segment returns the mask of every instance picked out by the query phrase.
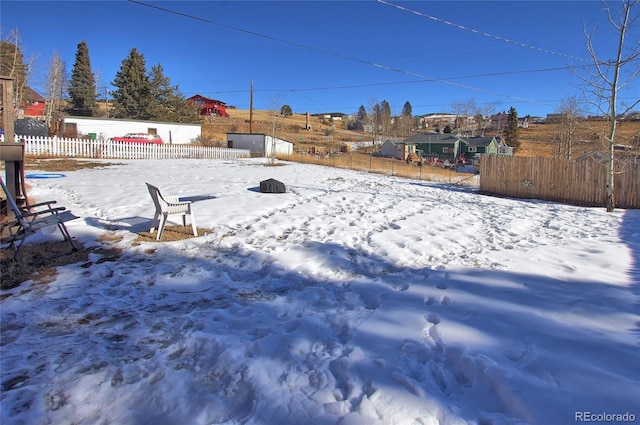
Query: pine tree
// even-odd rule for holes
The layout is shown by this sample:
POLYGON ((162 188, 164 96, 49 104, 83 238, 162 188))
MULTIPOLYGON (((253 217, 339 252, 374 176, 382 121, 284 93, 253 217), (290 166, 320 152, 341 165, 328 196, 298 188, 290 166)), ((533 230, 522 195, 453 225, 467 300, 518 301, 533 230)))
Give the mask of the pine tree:
POLYGON ((165 76, 162 65, 159 64, 152 67, 149 77, 152 101, 150 105, 149 114, 149 119, 174 122, 187 123, 199 122, 200 118, 197 113, 197 109, 188 105, 184 96, 180 91, 178 86, 172 86, 169 77, 165 76))
POLYGON ((128 56, 122 62, 121 67, 112 83, 117 88, 113 93, 113 99, 115 114, 115 118, 144 119, 142 120, 150 119, 153 113, 151 108, 153 101, 152 85, 147 74, 144 56, 138 52, 136 48, 132 48, 128 56))
POLYGON ((291 116, 293 114, 291 106, 286 104, 281 107, 280 114, 285 117, 291 116))
POLYGON ((507 145, 513 148, 513 152, 515 153, 519 150, 520 146, 518 126, 518 117, 517 112, 514 107, 511 107, 507 115, 507 126, 504 132, 505 140, 507 145))
POLYGON ((358 110, 357 115, 357 121, 364 122, 367 120, 367 116, 366 107, 365 109, 364 105, 361 105, 358 110))
POLYGON ((401 118, 401 133, 404 138, 410 136, 413 125, 413 119, 412 106, 408 100, 403 107, 401 118))
POLYGON ((97 106, 97 97, 95 77, 92 72, 88 48, 86 42, 84 41, 78 43, 75 61, 73 68, 68 92, 70 97, 71 104, 70 113, 74 115, 89 116, 93 116, 97 106))
POLYGON ((408 100, 404 105, 403 108, 402 112, 402 116, 406 118, 411 119, 413 114, 412 113, 412 106, 408 100))

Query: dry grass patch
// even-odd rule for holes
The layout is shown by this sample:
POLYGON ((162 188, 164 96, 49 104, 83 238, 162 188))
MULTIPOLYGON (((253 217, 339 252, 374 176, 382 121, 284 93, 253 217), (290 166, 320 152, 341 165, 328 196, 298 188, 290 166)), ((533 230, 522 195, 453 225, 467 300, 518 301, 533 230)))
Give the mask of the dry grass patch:
POLYGON ((27 156, 25 159, 25 168, 50 172, 76 171, 83 169, 103 168, 115 165, 122 165, 118 163, 93 161, 91 160, 81 160, 70 158, 54 158, 46 156, 27 156))
MULTIPOLYGON (((157 232, 151 233, 148 231, 139 232, 133 244, 135 246, 148 242, 165 242, 185 240, 197 237, 193 235, 193 231, 191 226, 169 226, 164 228, 162 237, 160 241, 156 240, 157 232)), ((203 236, 210 231, 209 229, 197 228, 199 236, 203 236)))
MULTIPOLYGON (((99 254, 99 259, 94 264, 100 264, 106 262, 118 262, 123 249, 112 247, 98 247, 87 249, 77 241, 73 242, 79 249, 75 252, 71 251, 68 242, 62 241, 22 245, 17 259, 14 259, 14 250, 10 247, 0 250, 0 289, 5 290, 16 288, 22 283, 31 280, 38 284, 46 284, 55 281, 57 274, 57 267, 71 264, 82 263, 81 267, 89 269, 95 262, 89 260, 89 254, 99 254)), ((170 226, 165 228, 161 241, 156 241, 157 232, 152 234, 147 231, 139 233, 133 243, 134 247, 145 242, 162 242, 177 241, 194 238, 191 226, 170 226)), ((121 236, 107 234, 100 239, 108 246, 123 240, 121 236)), ((197 228, 200 236, 208 233, 209 229, 197 228)), ((5 299, 11 293, 1 296, 5 299)))
POLYGON ((87 249, 77 241, 73 243, 80 249, 75 252, 71 251, 68 242, 64 241, 22 245, 18 257, 14 260, 14 250, 10 248, 0 250, 0 289, 5 290, 14 288, 26 281, 31 280, 39 284, 45 284, 55 281, 57 274, 56 267, 84 262, 83 267, 89 267, 93 264, 89 260, 89 253, 98 253, 102 257, 96 262, 115 261, 119 258, 120 250, 112 248, 97 248, 87 249))

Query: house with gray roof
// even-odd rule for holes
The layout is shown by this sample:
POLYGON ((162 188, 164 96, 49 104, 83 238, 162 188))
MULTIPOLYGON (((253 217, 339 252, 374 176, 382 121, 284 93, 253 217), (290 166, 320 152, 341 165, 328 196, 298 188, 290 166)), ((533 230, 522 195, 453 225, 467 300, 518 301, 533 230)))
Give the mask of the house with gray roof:
POLYGON ((417 150, 422 151, 423 155, 429 157, 436 157, 442 160, 448 160, 453 161, 462 151, 462 146, 468 142, 459 134, 447 133, 417 133, 403 141, 408 144, 414 144, 417 150))
POLYGON ((416 133, 402 142, 408 145, 415 145, 416 152, 421 152, 423 156, 437 158, 442 161, 447 161, 454 162, 459 159, 464 158, 477 165, 480 156, 484 154, 495 155, 512 155, 512 148, 506 145, 503 138, 499 136, 477 137, 465 138, 461 134, 445 133, 416 133))

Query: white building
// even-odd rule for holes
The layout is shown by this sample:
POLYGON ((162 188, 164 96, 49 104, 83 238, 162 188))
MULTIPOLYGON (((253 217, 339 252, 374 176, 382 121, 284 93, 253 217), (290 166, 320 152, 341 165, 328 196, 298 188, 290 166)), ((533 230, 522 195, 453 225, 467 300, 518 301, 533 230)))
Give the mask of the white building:
POLYGON ((88 136, 94 138, 101 138, 106 139, 123 136, 128 133, 143 133, 156 134, 160 136, 165 144, 188 144, 195 141, 200 138, 202 125, 198 124, 175 123, 151 121, 118 119, 108 118, 80 117, 65 117, 61 126, 62 134, 67 137, 79 137, 88 136))
POLYGON ((269 156, 273 154, 282 155, 291 155, 293 152, 293 143, 267 135, 259 133, 227 133, 227 147, 237 149, 249 149, 253 155, 264 156, 269 156))

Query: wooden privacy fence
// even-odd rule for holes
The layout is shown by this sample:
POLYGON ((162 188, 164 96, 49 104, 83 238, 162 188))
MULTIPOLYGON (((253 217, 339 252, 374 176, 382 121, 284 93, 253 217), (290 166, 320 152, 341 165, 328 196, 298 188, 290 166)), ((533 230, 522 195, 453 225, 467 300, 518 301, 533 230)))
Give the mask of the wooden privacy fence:
POLYGON ((115 159, 213 159, 246 158, 250 157, 250 151, 245 149, 234 149, 191 145, 173 144, 140 144, 116 142, 109 140, 79 139, 21 136, 16 136, 16 140, 24 142, 26 155, 43 155, 71 157, 115 159))
MULTIPOLYGON (((606 165, 590 160, 581 161, 561 159, 493 156, 483 155, 480 164, 480 192, 518 198, 529 198, 561 202, 576 205, 605 207, 606 203, 606 186, 607 176, 606 165)), ((616 208, 640 208, 640 164, 624 164, 615 176, 614 184, 616 208)))

